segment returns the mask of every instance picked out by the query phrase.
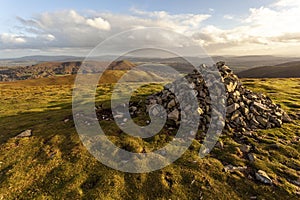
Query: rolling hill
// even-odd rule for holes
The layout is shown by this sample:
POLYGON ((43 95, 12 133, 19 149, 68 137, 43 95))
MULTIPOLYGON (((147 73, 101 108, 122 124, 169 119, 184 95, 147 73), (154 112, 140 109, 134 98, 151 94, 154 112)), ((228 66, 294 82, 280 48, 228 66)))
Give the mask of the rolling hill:
MULTIPOLYGON (((34 65, 24 67, 4 68, 0 70, 0 81, 10 81, 23 80, 41 78, 50 77, 58 75, 69 75, 76 74, 82 64, 82 61, 70 61, 66 62, 44 62, 34 65)), ((125 60, 121 60, 123 61, 118 61, 112 62, 108 68, 108 70, 129 70, 137 66, 132 62, 125 60)), ((88 67, 88 73, 93 73, 102 71, 107 64, 107 62, 90 61, 85 63, 88 67)))
POLYGON ((242 78, 299 78, 300 76, 300 64, 299 60, 294 62, 290 62, 277 65, 273 66, 267 66, 257 67, 243 71, 238 73, 238 76, 242 78))

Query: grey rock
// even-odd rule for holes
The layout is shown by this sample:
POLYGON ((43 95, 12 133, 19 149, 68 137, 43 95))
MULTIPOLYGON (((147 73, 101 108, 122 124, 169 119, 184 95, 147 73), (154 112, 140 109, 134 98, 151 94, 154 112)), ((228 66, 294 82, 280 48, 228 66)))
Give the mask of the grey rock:
POLYGON ((292 122, 292 120, 286 112, 283 112, 282 119, 282 121, 288 123, 292 122))
POLYGON ((253 153, 248 153, 250 154, 247 154, 248 159, 252 164, 254 162, 256 158, 254 154, 253 153))
POLYGON ((250 152, 251 148, 251 146, 249 145, 244 144, 239 147, 240 149, 243 153, 247 153, 250 152))
POLYGON ((253 105, 257 108, 264 111, 270 111, 270 110, 267 106, 257 102, 254 102, 253 105))
POLYGON ((175 121, 178 121, 179 117, 179 111, 176 109, 175 109, 170 113, 168 115, 168 119, 175 121))
POLYGON ((241 113, 239 113, 241 112, 237 110, 232 114, 231 119, 232 121, 239 117, 241 113))
POLYGON ((227 165, 224 167, 224 171, 226 172, 241 171, 247 170, 247 166, 242 166, 244 167, 240 166, 236 167, 236 166, 231 165, 227 165))
POLYGON ((21 138, 28 137, 32 136, 32 130, 28 129, 29 130, 26 130, 22 132, 18 135, 17 134, 16 138, 21 138))
POLYGON ((173 107, 175 107, 176 104, 175 99, 172 99, 168 104, 168 106, 167 106, 169 109, 173 107))
POLYGON ((269 120, 260 116, 256 116, 256 120, 265 127, 267 126, 268 121, 269 120))
POLYGON ((258 170, 255 174, 255 176, 256 180, 257 180, 265 184, 271 185, 273 183, 272 181, 265 171, 261 170, 258 170))
POLYGON ((230 114, 237 110, 240 106, 239 104, 235 103, 229 106, 228 105, 226 109, 227 113, 229 113, 230 114))

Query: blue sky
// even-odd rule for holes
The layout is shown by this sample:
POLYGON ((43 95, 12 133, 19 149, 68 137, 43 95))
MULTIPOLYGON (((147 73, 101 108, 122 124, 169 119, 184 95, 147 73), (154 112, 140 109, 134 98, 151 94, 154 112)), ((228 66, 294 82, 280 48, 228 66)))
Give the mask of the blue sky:
POLYGON ((72 9, 80 11, 91 10, 95 10, 101 12, 107 11, 117 13, 129 13, 130 9, 134 7, 138 9, 150 11, 158 11, 163 10, 169 12, 170 14, 191 13, 195 14, 200 13, 210 13, 215 12, 216 14, 214 18, 209 21, 213 23, 222 26, 230 26, 230 24, 222 23, 223 17, 224 14, 233 15, 245 15, 249 12, 249 8, 265 6, 273 2, 273 0, 225 0, 227 1, 215 0, 210 1, 204 0, 188 0, 184 1, 180 0, 129 0, 104 0, 100 1, 92 0, 88 0, 84 1, 80 0, 57 0, 47 1, 29 0, 22 4, 19 0, 12 0, 1 4, 0 11, 1 24, 0 25, 0 31, 9 31, 11 28, 11 23, 17 23, 16 16, 29 17, 38 13, 55 11, 57 10, 72 9))
POLYGON ((292 55, 298 50, 300 38, 300 27, 295 22, 299 21, 300 5, 299 0, 229 0, 225 1, 189 0, 185 1, 179 0, 115 0, 95 1, 63 0, 45 1, 29 0, 25 2, 13 0, 1 3, 0 12, 0 57, 10 56, 12 53, 16 56, 28 54, 54 54, 58 52, 62 54, 76 54, 85 53, 92 49, 94 44, 99 42, 107 37, 122 31, 137 27, 157 26, 171 29, 187 36, 213 54, 273 54, 292 55), (72 34, 78 31, 78 27, 84 28, 77 35, 72 34), (62 50, 68 48, 68 52, 62 50), (289 48, 290 52, 285 49, 289 48))

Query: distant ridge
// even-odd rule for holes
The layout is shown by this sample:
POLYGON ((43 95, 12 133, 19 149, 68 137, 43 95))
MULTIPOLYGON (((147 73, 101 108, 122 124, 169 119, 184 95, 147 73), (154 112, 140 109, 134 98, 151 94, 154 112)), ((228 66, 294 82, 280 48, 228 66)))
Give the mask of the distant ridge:
POLYGON ((295 61, 293 62, 289 62, 273 66, 267 66, 257 67, 243 71, 238 73, 238 76, 242 78, 300 78, 300 61, 295 61))

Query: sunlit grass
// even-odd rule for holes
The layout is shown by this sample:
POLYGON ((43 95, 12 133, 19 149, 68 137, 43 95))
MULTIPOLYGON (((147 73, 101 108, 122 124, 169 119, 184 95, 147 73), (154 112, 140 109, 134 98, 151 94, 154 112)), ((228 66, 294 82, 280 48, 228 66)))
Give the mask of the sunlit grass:
MULTIPOLYGON (((64 123, 64 119, 69 118, 72 114, 71 106, 73 81, 70 77, 58 77, 58 80, 52 80, 50 85, 49 80, 43 79, 0 84, 0 199, 165 199, 249 199, 254 196, 260 199, 296 199, 297 187, 289 182, 297 179, 300 175, 300 149, 299 140, 300 134, 299 119, 290 124, 284 124, 282 128, 257 131, 254 137, 245 136, 245 140, 257 147, 254 153, 257 158, 255 162, 251 163, 244 157, 239 156, 237 150, 240 144, 233 140, 233 133, 224 134, 221 138, 224 144, 224 149, 214 149, 210 155, 203 159, 197 157, 200 146, 199 141, 194 141, 189 150, 178 160, 173 164, 163 169, 147 174, 130 174, 117 171, 104 166, 91 155, 81 143, 72 121, 64 123), (227 164, 238 166, 248 166, 266 171, 275 182, 275 186, 266 186, 251 180, 242 173, 224 173, 222 167, 227 164), (34 135, 29 138, 18 139, 13 137, 27 129, 32 129, 34 135)), ((246 79, 242 81, 250 90, 265 93, 289 113, 299 112, 300 79, 246 79)), ((149 152, 167 143, 176 131, 164 130, 156 136, 145 140, 126 136, 112 121, 103 121, 101 125, 110 139, 117 145, 130 151, 137 152, 141 151, 141 145, 149 152)), ((97 87, 96 98, 98 104, 106 103, 109 108, 109 100, 114 84, 102 84, 97 87)), ((161 84, 151 84, 140 88, 134 95, 131 101, 138 101, 148 95, 161 89, 161 84)), ((140 116, 136 118, 137 123, 145 120, 145 116, 140 116)))

